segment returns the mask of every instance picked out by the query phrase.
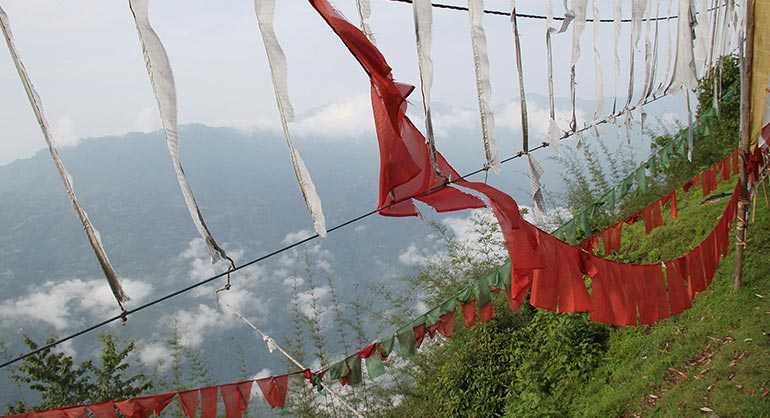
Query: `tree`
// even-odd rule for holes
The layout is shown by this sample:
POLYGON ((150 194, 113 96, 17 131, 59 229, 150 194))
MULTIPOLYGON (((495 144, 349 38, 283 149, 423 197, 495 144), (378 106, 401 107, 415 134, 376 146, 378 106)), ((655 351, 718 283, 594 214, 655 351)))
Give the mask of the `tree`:
MULTIPOLYGON (((8 414, 14 414, 34 410, 43 410, 75 404, 103 402, 112 399, 122 399, 134 397, 153 388, 152 383, 144 374, 130 374, 131 364, 126 360, 136 346, 131 342, 121 349, 111 335, 104 335, 99 337, 101 345, 100 366, 89 360, 76 365, 72 357, 62 352, 53 352, 50 348, 25 359, 12 375, 14 382, 27 385, 40 394, 41 400, 37 405, 28 405, 20 401, 8 407, 8 414)), ((39 346, 30 338, 25 336, 25 344, 34 351, 39 346)), ((47 343, 54 341, 50 338, 47 343)))

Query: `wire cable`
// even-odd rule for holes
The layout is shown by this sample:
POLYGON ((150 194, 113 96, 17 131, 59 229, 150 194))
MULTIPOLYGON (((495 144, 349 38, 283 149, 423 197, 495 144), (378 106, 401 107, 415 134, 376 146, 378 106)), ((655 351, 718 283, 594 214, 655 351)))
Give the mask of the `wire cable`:
MULTIPOLYGON (((275 256, 311 241, 320 237, 317 233, 305 238, 284 246, 261 256, 238 266, 232 267, 225 271, 143 304, 97 323, 63 338, 59 339, 0 364, 1 369, 34 355, 119 320, 126 321, 128 316, 190 291, 250 266, 275 256)), ((451 179, 438 186, 427 191, 400 199, 380 208, 376 208, 341 223, 327 230, 328 233, 338 230, 376 214, 382 210, 387 209, 402 202, 431 194, 459 181, 483 172, 488 172, 490 167, 486 166, 465 174, 456 179, 451 179)), ((665 94, 660 96, 653 97, 635 106, 626 109, 618 115, 612 115, 598 121, 594 121, 580 129, 564 133, 560 139, 561 141, 609 122, 623 113, 632 111, 669 95, 665 94)), ((504 164, 528 154, 522 151, 500 161, 500 164, 504 164)), ((530 149, 529 153, 548 147, 548 143, 544 142, 539 145, 530 149)))

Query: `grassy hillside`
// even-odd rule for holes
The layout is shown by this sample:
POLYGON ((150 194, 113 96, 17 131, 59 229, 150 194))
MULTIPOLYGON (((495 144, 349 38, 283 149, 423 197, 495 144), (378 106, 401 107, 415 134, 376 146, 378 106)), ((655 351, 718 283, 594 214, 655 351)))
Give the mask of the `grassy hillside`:
MULTIPOLYGON (((712 411, 719 416, 753 417, 770 416, 770 287, 770 211, 760 192, 745 256, 744 287, 738 291, 733 289, 734 256, 732 252, 721 265, 710 289, 698 295, 691 310, 651 327, 616 329, 610 335, 607 351, 573 403, 573 416, 694 416, 712 411)), ((651 261, 675 257, 700 242, 713 226, 725 203, 702 205, 700 190, 680 197, 680 217, 676 220, 667 220, 666 226, 645 235, 640 224, 625 230, 622 259, 626 261, 651 261)), ((720 191, 731 191, 732 184, 720 186, 720 191)))

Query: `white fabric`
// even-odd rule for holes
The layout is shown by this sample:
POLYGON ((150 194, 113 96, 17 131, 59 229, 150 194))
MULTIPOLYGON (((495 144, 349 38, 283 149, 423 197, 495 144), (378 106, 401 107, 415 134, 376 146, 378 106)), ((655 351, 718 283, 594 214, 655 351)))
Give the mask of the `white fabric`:
POLYGON ((179 143, 176 95, 174 79, 169 60, 162 42, 150 24, 148 12, 148 0, 129 0, 130 8, 133 14, 143 52, 147 70, 157 103, 166 138, 167 146, 184 200, 197 231, 206 243, 213 263, 223 259, 229 259, 224 251, 214 239, 207 227, 185 175, 179 156, 179 143))
POLYGON ((372 44, 377 43, 374 35, 369 21, 371 17, 371 9, 370 0, 357 0, 356 4, 358 13, 360 19, 361 29, 372 44))
POLYGON ((603 70, 601 62, 600 46, 600 26, 599 22, 600 17, 599 4, 599 0, 592 0, 592 13, 594 21, 593 28, 593 44, 594 60, 595 92, 596 107, 594 113, 594 119, 598 121, 603 112, 604 102, 603 70))
POLYGON ((539 162, 535 160, 531 154, 527 154, 528 160, 529 174, 531 181, 531 190, 535 215, 538 222, 543 221, 545 214, 545 205, 544 196, 541 183, 541 178, 544 174, 544 170, 539 162))
POLYGON ((580 45, 581 39, 586 23, 586 16, 587 0, 573 0, 571 10, 567 12, 574 16, 575 23, 573 27, 572 48, 570 61, 571 67, 571 78, 570 83, 572 112, 570 128, 573 132, 577 129, 576 116, 576 64, 580 55, 580 45))
POLYGON ((437 171, 436 152, 436 148, 432 122, 431 109, 431 92, 433 80, 433 67, 431 55, 432 47, 432 11, 431 0, 413 0, 413 10, 418 60, 419 69, 420 75, 422 100, 425 117, 426 133, 425 137, 430 149, 431 162, 437 171))
POLYGON ((696 16, 695 37, 695 52, 696 67, 701 77, 705 74, 707 70, 709 50, 711 41, 710 40, 711 29, 710 25, 708 8, 710 0, 694 0, 697 12, 696 16))
POLYGON ((269 62, 275 94, 285 140, 289 149, 292 167, 307 207, 313 220, 315 231, 322 237, 326 237, 326 224, 321 202, 309 172, 298 151, 294 146, 288 124, 293 118, 293 113, 288 93, 287 76, 287 67, 286 58, 275 33, 273 22, 274 18, 275 0, 255 0, 255 10, 259 27, 269 62))
POLYGON ((546 41, 547 63, 547 78, 548 92, 549 114, 552 121, 555 117, 555 102, 554 95, 555 97, 553 77, 553 69, 552 46, 551 41, 553 17, 553 11, 552 0, 545 0, 546 16, 546 41))
POLYGON ((265 335, 264 337, 263 335, 263 340, 265 343, 267 347, 269 353, 273 353, 275 351, 279 349, 277 344, 273 338, 269 336, 265 335))
MULTIPOLYGON (((663 93, 671 77, 670 74, 672 69, 673 57, 675 49, 673 45, 673 34, 674 30, 672 26, 676 25, 677 20, 672 21, 670 18, 665 21, 666 37, 666 48, 663 56, 664 64, 660 76, 660 80, 659 84, 655 90, 656 95, 663 93)), ((670 16, 672 12, 672 5, 675 0, 667 0, 666 16, 670 16)))
POLYGON ((677 34, 677 50, 674 68, 673 78, 669 89, 683 89, 694 88, 697 83, 697 77, 695 68, 692 24, 693 26, 692 11, 691 5, 692 0, 679 0, 677 34))
MULTIPOLYGON (((648 20, 647 25, 647 32, 645 42, 645 79, 643 93, 639 101, 639 105, 643 104, 647 99, 651 96, 654 84, 658 57, 659 25, 659 20, 652 21, 648 20)), ((659 16, 660 8, 660 3, 655 2, 655 16, 659 16)))
POLYGON ((499 172, 499 159, 493 134, 494 130, 494 117, 491 105, 491 87, 489 73, 489 64, 485 32, 482 22, 483 8, 484 10, 483 0, 469 0, 469 12, 471 23, 471 35, 476 82, 477 91, 481 121, 482 135, 486 161, 488 166, 495 172, 499 172))
POLYGON ((520 112, 522 132, 522 149, 524 152, 528 152, 529 144, 528 137, 528 119, 527 104, 524 83, 523 65, 522 61, 520 40, 516 15, 516 0, 511 1, 512 7, 511 18, 512 30, 515 52, 517 74, 519 87, 520 105, 520 112))
POLYGON ((59 174, 63 181, 65 190, 85 231, 87 237, 114 296, 120 305, 129 299, 122 287, 101 240, 100 235, 91 222, 85 210, 81 205, 74 190, 73 182, 60 157, 55 138, 50 131, 46 115, 43 108, 42 102, 30 78, 26 68, 16 47, 9 20, 4 10, 0 6, 0 25, 13 62, 19 76, 48 148, 49 153, 59 174))
POLYGON ((648 0, 632 0, 632 24, 630 42, 629 58, 630 62, 629 71, 629 80, 627 93, 626 109, 630 106, 633 97, 635 78, 635 59, 642 28, 642 20, 648 4, 648 0))
POLYGON ((618 98, 617 93, 621 69, 620 50, 620 45, 619 45, 621 29, 622 9, 622 0, 613 0, 613 47, 614 53, 613 92, 613 104, 612 111, 613 115, 618 114, 617 104, 618 98))

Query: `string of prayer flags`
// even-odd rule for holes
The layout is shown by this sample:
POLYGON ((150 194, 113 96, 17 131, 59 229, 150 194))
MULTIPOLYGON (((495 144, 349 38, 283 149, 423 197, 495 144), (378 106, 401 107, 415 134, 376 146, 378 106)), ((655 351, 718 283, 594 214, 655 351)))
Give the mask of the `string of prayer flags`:
POLYGON ((288 389, 288 375, 282 375, 284 376, 270 377, 256 380, 256 382, 265 400, 271 408, 281 408, 285 407, 288 389))
POLYGON ((48 147, 48 151, 63 182, 66 193, 73 206, 91 247, 103 272, 113 294, 120 307, 123 308, 123 304, 130 299, 124 290, 111 263, 98 231, 93 225, 88 215, 82 206, 75 192, 72 178, 66 169, 56 146, 56 139, 50 129, 47 117, 44 111, 42 102, 33 84, 26 68, 16 47, 9 20, 4 10, 0 6, 0 25, 10 54, 42 133, 48 147))
POLYGON ((207 245, 213 263, 222 260, 227 260, 233 263, 224 250, 213 237, 207 226, 188 182, 180 159, 179 148, 180 144, 179 139, 177 100, 175 84, 170 62, 162 42, 149 21, 149 0, 129 0, 129 4, 135 23, 142 48, 147 71, 157 103, 162 124, 165 133, 167 146, 173 166, 185 203, 199 234, 207 245))
POLYGON ((271 76, 284 138, 289 149, 290 159, 293 170, 303 196, 304 200, 313 220, 314 229, 319 236, 324 237, 327 235, 325 218, 322 207, 321 201, 311 176, 299 152, 294 145, 289 128, 289 122, 293 122, 294 114, 288 92, 288 76, 287 61, 274 29, 275 0, 255 0, 255 10, 259 28, 265 48, 271 72, 271 76))

